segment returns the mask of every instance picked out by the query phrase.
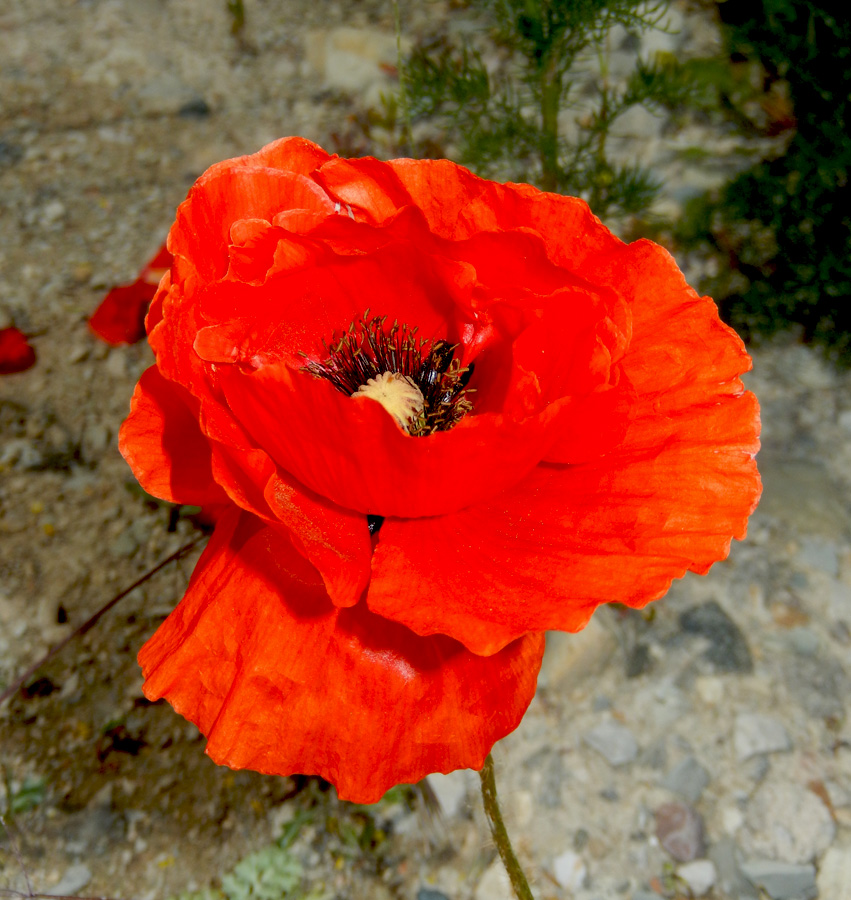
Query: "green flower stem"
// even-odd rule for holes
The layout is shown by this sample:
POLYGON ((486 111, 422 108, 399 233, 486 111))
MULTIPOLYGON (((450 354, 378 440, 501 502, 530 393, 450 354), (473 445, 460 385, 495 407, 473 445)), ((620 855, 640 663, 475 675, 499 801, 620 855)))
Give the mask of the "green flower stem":
POLYGON ((411 154, 413 145, 412 138, 411 119, 407 91, 407 80, 404 67, 404 60, 402 50, 402 39, 401 18, 398 0, 392 0, 396 38, 397 60, 397 66, 399 82, 399 93, 402 123, 402 135, 403 153, 411 154))
POLYGON ((480 774, 484 809, 490 826, 491 832, 515 894, 519 900, 534 900, 527 880, 514 852, 499 808, 492 755, 488 754, 480 774))
POLYGON ((543 190, 554 192, 558 190, 559 182, 559 144, 558 117, 562 93, 561 76, 557 64, 558 60, 554 57, 545 63, 540 72, 540 95, 541 117, 540 154, 542 172, 540 185, 543 190))

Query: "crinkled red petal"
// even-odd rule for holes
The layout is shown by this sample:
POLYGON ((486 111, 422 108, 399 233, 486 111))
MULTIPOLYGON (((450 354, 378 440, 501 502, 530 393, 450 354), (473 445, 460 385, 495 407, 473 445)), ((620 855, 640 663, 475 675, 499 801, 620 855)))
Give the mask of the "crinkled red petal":
POLYGON ((141 485, 147 492, 170 502, 199 506, 230 504, 228 497, 212 477, 210 446, 198 424, 196 400, 182 387, 164 379, 155 365, 143 373, 133 395, 130 414, 122 425, 119 436, 119 448, 141 485))
POLYGON ((366 516, 340 507, 310 491, 285 472, 275 472, 266 483, 264 494, 269 506, 279 521, 286 525, 293 537, 294 546, 319 570, 332 603, 342 607, 352 606, 361 599, 369 581, 372 551, 372 543, 366 516))
POLYGON ((29 343, 26 336, 18 329, 12 326, 0 328, 0 374, 12 374, 22 372, 33 366, 36 360, 35 351, 29 343))
POLYGON ((477 657, 446 637, 419 638, 403 627, 371 614, 362 604, 340 611, 329 602, 318 574, 292 547, 283 530, 269 527, 248 514, 233 511, 222 519, 194 574, 184 600, 139 653, 148 698, 164 697, 208 736, 207 753, 216 763, 273 774, 319 774, 336 785, 341 798, 363 803, 375 802, 395 783, 414 783, 429 773, 481 767, 492 744, 517 726, 533 695, 543 649, 543 635, 529 635, 488 658, 477 657))
POLYGON ((619 277, 626 295, 634 299, 634 337, 621 365, 636 394, 631 421, 623 439, 605 455, 581 465, 542 465, 509 491, 447 517, 384 521, 375 553, 368 602, 373 611, 407 625, 419 634, 443 633, 455 637, 476 653, 492 653, 525 632, 546 629, 579 630, 599 603, 615 601, 639 607, 664 594, 672 580, 690 570, 702 573, 728 553, 731 537, 744 537, 747 518, 756 506, 761 487, 753 456, 758 448, 759 418, 757 401, 743 389, 739 376, 751 363, 740 341, 718 318, 715 304, 689 290, 668 253, 652 244, 640 242, 597 260, 601 278, 619 277))
POLYGON ((395 419, 373 400, 347 397, 328 383, 279 363, 250 372, 224 366, 219 377, 230 409, 259 445, 285 470, 315 492, 348 509, 374 515, 429 516, 457 510, 490 497, 504 487, 517 482, 542 458, 559 434, 562 402, 553 403, 538 415, 516 422, 498 415, 467 416, 456 428, 424 437, 411 437, 400 428, 395 419))

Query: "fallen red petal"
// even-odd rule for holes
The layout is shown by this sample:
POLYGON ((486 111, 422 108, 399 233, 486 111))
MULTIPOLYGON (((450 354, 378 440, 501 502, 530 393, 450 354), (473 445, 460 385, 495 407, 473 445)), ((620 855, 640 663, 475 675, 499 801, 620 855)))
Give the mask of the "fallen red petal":
POLYGON ((35 350, 28 342, 27 337, 17 328, 11 326, 0 329, 0 374, 12 374, 22 372, 33 366, 36 360, 35 350))

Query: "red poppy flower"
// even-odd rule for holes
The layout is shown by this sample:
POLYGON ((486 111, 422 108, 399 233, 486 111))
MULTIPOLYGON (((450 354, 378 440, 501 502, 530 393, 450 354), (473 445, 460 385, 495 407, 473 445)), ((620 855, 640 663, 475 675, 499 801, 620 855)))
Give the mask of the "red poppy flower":
POLYGON ((164 697, 208 736, 207 752, 216 762, 271 773, 318 773, 336 784, 341 797, 369 803, 394 784, 461 767, 479 768, 493 743, 516 727, 533 694, 547 629, 579 630, 599 603, 615 601, 639 607, 658 597, 688 569, 703 573, 742 536, 761 489, 755 466, 759 408, 738 377, 751 365, 741 342, 718 318, 713 302, 690 290, 668 253, 646 240, 626 245, 611 234, 580 200, 484 181, 449 161, 340 159, 301 139, 286 139, 205 172, 180 208, 167 244, 175 259, 152 304, 147 323, 157 361, 138 384, 121 436, 121 449, 145 489, 168 500, 224 509, 182 602, 140 652, 148 698, 164 697))
POLYGON ((18 329, 12 326, 0 328, 0 374, 9 374, 18 373, 26 370, 35 365, 36 357, 33 347, 29 344, 26 336, 18 329))
POLYGON ((134 282, 113 288, 104 298, 89 320, 89 328, 100 339, 114 346, 136 343, 145 337, 145 319, 150 303, 156 292, 159 281, 172 264, 172 256, 164 245, 144 268, 134 282))

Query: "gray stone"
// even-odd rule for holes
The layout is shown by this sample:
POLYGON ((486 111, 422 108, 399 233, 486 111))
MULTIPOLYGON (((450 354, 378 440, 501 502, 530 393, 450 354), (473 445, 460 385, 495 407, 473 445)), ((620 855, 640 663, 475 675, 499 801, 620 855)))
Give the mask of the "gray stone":
POLYGON ((561 789, 565 776, 564 764, 561 754, 557 752, 550 752, 546 760, 541 767, 541 780, 537 794, 537 800, 544 807, 550 809, 558 809, 561 805, 561 789))
POLYGON ((799 785, 783 782, 766 782, 757 790, 747 808, 745 829, 740 837, 743 848, 750 856, 768 858, 796 864, 802 864, 815 861, 832 843, 836 829, 830 812, 822 800, 811 791, 799 785))
POLYGON ((159 70, 137 88, 137 97, 142 111, 151 114, 178 114, 186 106, 201 99, 193 88, 183 82, 173 73, 167 71, 159 70))
POLYGON ((662 781, 662 786, 682 797, 687 803, 694 804, 699 799, 703 791, 709 783, 710 777, 708 772, 693 756, 684 759, 673 769, 668 773, 662 781))
POLYGON ((717 883, 722 891, 726 894, 739 900, 757 900, 758 896, 757 891, 753 886, 743 875, 739 868, 737 849, 733 838, 724 835, 710 847, 708 855, 715 865, 717 874, 717 883))
POLYGON ((739 760, 743 761, 755 755, 786 751, 791 749, 791 742, 783 724, 773 717, 759 713, 743 713, 736 716, 733 738, 735 751, 739 760))
POLYGON ((440 891, 428 888, 420 888, 417 894, 417 900, 449 900, 446 894, 440 891))
POLYGON ((818 636, 809 628, 801 626, 792 629, 788 634, 789 643, 794 652, 800 656, 811 657, 815 656, 818 652, 820 647, 820 641, 818 636))
POLYGON ((632 895, 632 900, 664 900, 663 895, 651 890, 640 889, 632 895))
MULTIPOLYGON (((765 860, 751 860, 741 865, 741 870, 754 886, 763 889, 774 900, 814 900, 818 895, 815 875, 816 871, 814 865, 801 865, 765 860)), ((834 898, 825 898, 825 900, 834 900, 834 898)))
POLYGON ((50 892, 55 895, 64 896, 72 895, 77 893, 89 883, 92 877, 92 873, 86 865, 81 863, 77 863, 69 867, 64 873, 59 881, 50 888, 50 892))
POLYGON ((709 601, 682 612, 679 619, 681 628, 688 633, 697 634, 707 639, 711 643, 702 657, 712 665, 716 672, 750 672, 754 668, 750 651, 744 636, 738 626, 727 614, 716 601, 709 601))
POLYGON ((765 488, 760 503, 760 513, 795 525, 801 532, 823 535, 835 541, 837 534, 844 534, 848 532, 849 514, 840 499, 842 495, 822 464, 805 460, 786 459, 775 454, 763 452, 760 456, 760 471, 765 488))
POLYGON ((638 754, 638 744, 630 731, 623 726, 611 721, 607 721, 598 725, 583 736, 583 740, 593 749, 602 755, 611 765, 616 767, 627 764, 635 760, 638 754))
POLYGON ((816 718, 841 717, 844 713, 845 706, 844 699, 849 689, 849 679, 840 663, 833 657, 825 653, 820 653, 816 656, 804 657, 800 656, 784 661, 787 675, 785 682, 790 693, 805 711, 816 718))
POLYGON ((801 545, 798 555, 798 561, 811 568, 822 572, 834 578, 839 575, 839 564, 836 545, 820 537, 806 536, 801 539, 801 545))
POLYGON ((662 847, 673 858, 679 862, 688 862, 702 856, 705 850, 703 821, 699 814, 690 807, 678 802, 662 804, 654 813, 656 824, 656 834, 662 847))
POLYGON ((124 530, 109 546, 109 551, 112 556, 116 558, 129 558, 133 556, 139 548, 139 543, 129 530, 124 530))

